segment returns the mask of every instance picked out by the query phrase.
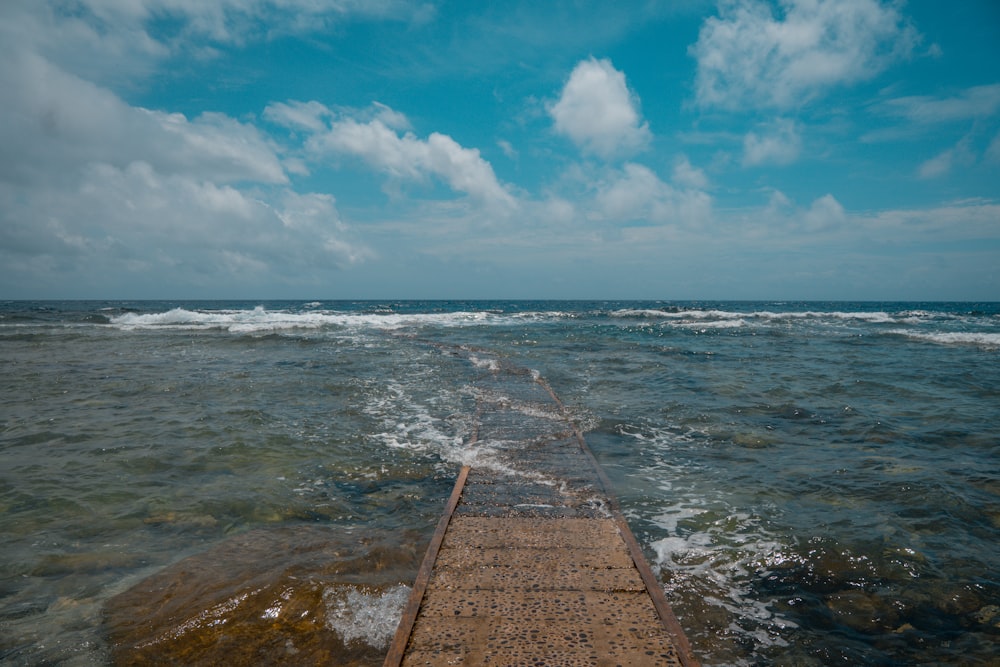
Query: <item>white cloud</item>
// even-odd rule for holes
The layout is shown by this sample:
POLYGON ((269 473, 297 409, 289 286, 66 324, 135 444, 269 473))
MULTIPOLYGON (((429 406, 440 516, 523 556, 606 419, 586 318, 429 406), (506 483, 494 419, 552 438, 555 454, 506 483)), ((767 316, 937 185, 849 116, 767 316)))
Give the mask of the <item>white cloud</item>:
POLYGON ((768 205, 765 210, 765 214, 772 215, 780 211, 785 210, 791 206, 792 204, 791 200, 782 192, 778 190, 773 190, 769 199, 768 205))
POLYGON ((926 208, 889 209, 873 212, 850 212, 831 194, 822 195, 805 207, 796 204, 780 191, 773 191, 766 206, 759 209, 749 209, 743 213, 743 238, 754 237, 776 247, 838 243, 855 245, 860 248, 867 248, 874 242, 899 246, 908 244, 933 246, 942 242, 988 240, 992 242, 1000 239, 1000 202, 983 199, 962 200, 926 208))
POLYGON ((958 166, 970 166, 976 163, 977 158, 971 147, 971 135, 967 135, 954 146, 946 150, 922 163, 918 169, 918 174, 921 178, 928 179, 940 177, 950 173, 952 169, 958 166))
POLYGON ((268 33, 309 32, 325 29, 332 24, 355 16, 406 21, 427 19, 427 9, 424 5, 403 0, 216 0, 209 2, 198 0, 77 0, 75 16, 102 25, 136 26, 167 18, 180 24, 179 32, 187 32, 226 42, 241 42, 261 29, 261 25, 267 26, 268 33))
POLYGON ((26 54, 36 54, 66 70, 90 80, 128 80, 148 73, 153 63, 170 54, 169 48, 149 36, 142 26, 130 20, 120 22, 100 20, 80 2, 74 6, 75 11, 67 11, 67 7, 58 7, 50 0, 8 0, 0 4, 0 51, 5 59, 21 57, 26 54))
POLYGON ((378 120, 388 127, 399 131, 403 131, 412 129, 409 119, 401 112, 395 111, 388 106, 376 101, 371 104, 371 118, 378 120))
POLYGON ((0 178, 57 180, 90 162, 103 162, 123 166, 138 160, 150 162, 163 171, 182 172, 221 182, 250 181, 277 184, 288 183, 274 148, 256 128, 219 114, 205 114, 191 121, 181 114, 169 114, 130 106, 109 90, 64 71, 38 55, 25 54, 0 62, 0 84, 7 95, 0 131, 0 144, 5 146, 4 160, 0 162, 0 178))
POLYGON ((663 181, 650 168, 634 163, 626 163, 621 170, 610 171, 597 185, 590 214, 600 220, 619 223, 634 221, 661 224, 696 225, 711 218, 711 197, 699 189, 678 189, 663 181))
POLYGON ((316 101, 305 102, 295 101, 290 101, 286 103, 280 102, 272 103, 266 107, 263 115, 265 119, 291 129, 304 130, 310 132, 320 132, 327 128, 329 120, 334 114, 328 107, 316 101))
POLYGON ((888 99, 872 106, 872 110, 880 115, 904 121, 890 126, 869 131, 861 137, 861 141, 873 142, 926 139, 930 128, 936 126, 967 124, 973 128, 972 133, 993 126, 1000 112, 1000 83, 966 88, 950 96, 911 96, 888 99))
POLYGON ((243 180, 263 183, 286 184, 288 180, 276 153, 277 148, 266 139, 255 126, 243 123, 218 113, 204 113, 190 122, 184 115, 175 113, 148 112, 163 131, 168 144, 163 147, 164 161, 170 163, 177 170, 190 174, 197 173, 217 181, 232 182, 243 180))
POLYGON ((518 155, 518 152, 509 141, 502 139, 497 141, 497 146, 501 149, 505 156, 511 159, 517 159, 518 155))
POLYGON ((89 290, 105 294, 128 290, 132 284, 160 289, 208 282, 219 289, 271 289, 274 283, 307 284, 335 270, 365 259, 371 254, 353 235, 337 214, 332 197, 320 194, 300 194, 283 187, 267 202, 256 193, 179 174, 164 174, 146 162, 135 162, 122 168, 103 163, 91 163, 80 172, 78 188, 16 187, 0 183, 0 263, 8 267, 0 275, 0 284, 42 284, 54 280, 65 290, 89 290))
POLYGON ((558 132, 567 136, 583 150, 605 158, 632 154, 646 147, 652 137, 647 125, 638 112, 638 99, 628 90, 624 74, 616 69, 609 60, 590 58, 579 63, 572 72, 557 101, 548 108, 558 132))
MULTIPOLYGON (((440 178, 453 190, 467 194, 487 203, 497 204, 505 208, 516 207, 517 201, 498 181, 490 163, 482 158, 477 149, 463 147, 447 135, 433 132, 424 141, 409 131, 401 135, 382 120, 383 115, 367 121, 345 118, 334 122, 323 132, 312 135, 305 145, 311 153, 318 156, 341 153, 359 157, 376 169, 399 179, 422 180, 429 176, 440 178)), ((401 123, 402 115, 392 111, 391 117, 397 125, 401 123)))
POLYGON ((986 151, 985 156, 986 161, 990 163, 996 164, 1000 163, 1000 133, 998 133, 992 140, 986 151))
POLYGON ((870 79, 898 59, 911 53, 918 40, 916 30, 900 15, 895 6, 872 0, 784 0, 776 17, 771 3, 758 0, 722 0, 719 16, 707 19, 701 29, 698 42, 689 50, 697 58, 696 97, 700 105, 736 109, 746 106, 765 108, 789 109, 808 101, 833 87, 870 79))
POLYGON ((816 232, 834 228, 842 224, 848 219, 843 207, 831 194, 827 194, 814 201, 802 217, 803 227, 807 232, 816 232))
POLYGON ((624 221, 653 217, 653 212, 659 202, 668 201, 673 193, 672 187, 660 180, 649 168, 629 162, 623 167, 622 171, 600 185, 595 200, 596 207, 605 219, 624 221))
MULTIPOLYGON (((7 289, 49 282, 102 294, 149 279, 153 287, 162 291, 165 283, 249 286, 269 284, 263 272, 294 283, 364 259, 370 253, 338 216, 329 195, 294 193, 281 154, 284 150, 253 124, 215 112, 192 117, 131 106, 108 88, 73 73, 38 52, 28 40, 0 45, 0 85, 6 97, 0 112, 0 141, 4 154, 0 167, 0 283, 7 289), (228 274, 238 269, 261 275, 228 274)), ((118 3, 114 11, 128 11, 127 3, 118 3)))
POLYGON ((357 18, 419 23, 433 15, 433 5, 400 0, 71 0, 4 0, 0 5, 0 47, 37 53, 67 71, 103 85, 139 81, 165 59, 177 55, 211 58, 218 56, 217 46, 243 45, 288 34, 316 34, 357 18))
POLYGON ((1000 217, 1000 203, 991 200, 973 199, 922 209, 897 209, 878 212, 863 219, 863 224, 869 229, 888 236, 928 242, 971 240, 1000 240, 1000 227, 996 224, 1000 217))
POLYGON ((994 116, 1000 109, 1000 84, 993 84, 968 88, 957 95, 946 98, 936 98, 928 96, 912 96, 893 99, 882 104, 881 108, 885 113, 903 117, 920 124, 931 124, 974 119, 994 116))
POLYGON ((743 165, 748 166, 753 166, 765 164, 786 165, 795 161, 798 157, 801 150, 801 139, 795 122, 789 119, 778 119, 770 124, 762 127, 762 133, 751 131, 744 138, 744 148, 743 165))
POLYGON ((844 231, 849 228, 848 222, 857 221, 832 194, 826 194, 814 200, 806 207, 793 202, 786 194, 778 190, 771 190, 766 205, 760 208, 751 208, 738 213, 732 220, 739 220, 739 231, 732 232, 748 243, 768 244, 770 251, 780 247, 800 247, 817 243, 816 238, 830 239, 844 236, 844 231))
POLYGON ((676 161, 672 175, 672 181, 676 184, 684 187, 705 190, 708 186, 708 179, 703 170, 694 167, 690 162, 686 156, 682 156, 676 161))
POLYGON ((558 226, 564 226, 573 222, 579 214, 574 204, 566 199, 556 196, 543 201, 536 209, 536 218, 540 226, 547 226, 551 224, 558 226))
POLYGON ((378 119, 386 127, 401 131, 413 128, 404 114, 376 101, 366 108, 334 110, 317 101, 302 102, 293 100, 286 102, 273 102, 264 109, 264 118, 279 125, 295 130, 303 130, 310 133, 319 134, 327 130, 331 122, 342 115, 349 116, 360 123, 378 119))
POLYGON ((936 156, 927 160, 919 166, 918 173, 921 178, 927 179, 939 177, 948 173, 952 168, 954 157, 954 149, 949 149, 936 156))
POLYGON ((357 264, 373 256, 373 252, 365 246, 351 240, 351 230, 341 221, 335 206, 334 198, 327 194, 312 193, 302 194, 286 189, 275 212, 294 239, 304 239, 315 244, 314 250, 319 250, 331 260, 339 264, 357 264))

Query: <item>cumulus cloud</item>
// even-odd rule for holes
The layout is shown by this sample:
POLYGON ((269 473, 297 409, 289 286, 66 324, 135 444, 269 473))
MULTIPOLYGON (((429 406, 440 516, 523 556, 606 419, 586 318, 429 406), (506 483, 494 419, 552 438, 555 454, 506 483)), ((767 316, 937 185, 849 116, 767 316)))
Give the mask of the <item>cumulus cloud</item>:
POLYGON ((986 199, 971 199, 947 203, 927 208, 904 208, 867 212, 849 212, 833 194, 828 193, 804 205, 793 201, 782 192, 775 190, 770 193, 767 205, 758 209, 748 209, 741 214, 742 238, 764 240, 773 245, 801 246, 805 244, 827 243, 832 239, 868 246, 873 241, 898 244, 933 244, 963 240, 982 240, 992 243, 998 234, 996 221, 1000 218, 1000 203, 986 199))
POLYGON ((207 113, 191 121, 182 114, 163 113, 130 106, 109 90, 64 71, 36 54, 23 54, 0 63, 0 83, 8 95, 4 119, 0 126, 0 141, 5 147, 5 158, 0 164, 0 175, 18 179, 56 179, 70 174, 81 165, 97 161, 123 166, 136 160, 152 161, 162 170, 180 172, 224 182, 249 181, 280 184, 288 182, 274 148, 255 127, 218 114, 207 113))
MULTIPOLYGON (((284 187, 266 201, 255 193, 177 173, 161 173, 149 163, 138 161, 122 167, 94 162, 81 169, 77 190, 44 187, 16 188, 0 183, 0 249, 0 261, 19 271, 21 282, 72 281, 76 289, 115 291, 158 275, 159 287, 190 284, 210 280, 215 286, 266 286, 276 279, 292 284, 307 282, 331 271, 363 260, 371 254, 353 235, 337 214, 332 197, 320 194, 300 194, 284 187), (92 273, 94 265, 103 269, 92 273)), ((11 278, 0 274, 0 284, 11 278)))
POLYGON ((676 184, 684 187, 702 190, 708 188, 708 179, 703 170, 697 168, 692 165, 686 156, 681 156, 676 160, 672 175, 672 181, 676 184))
POLYGON ((739 214, 741 225, 740 234, 749 241, 796 246, 815 243, 816 236, 825 237, 838 234, 850 221, 858 219, 846 211, 843 206, 833 195, 828 193, 810 202, 807 207, 792 201, 786 194, 778 190, 772 190, 764 207, 746 210, 739 214))
MULTIPOLYGON (((219 284, 254 269, 264 284, 263 270, 293 281, 363 260, 370 253, 338 215, 330 195, 295 192, 282 158, 283 148, 251 121, 210 112, 193 117, 130 105, 109 88, 61 65, 43 52, 45 45, 22 36, 0 46, 0 85, 6 96, 0 115, 0 143, 5 154, 0 166, 0 283, 7 287, 55 281, 85 287, 80 277, 99 265, 105 285, 91 285, 92 294, 107 293, 118 285, 131 285, 156 269, 182 283, 200 278, 219 284)), ((128 11, 129 3, 94 3, 80 6, 80 11, 128 11)), ((137 3, 132 7, 140 17, 149 4, 137 3)))
POLYGON ((358 157, 375 169, 397 179, 421 181, 433 176, 440 179, 454 191, 464 193, 483 202, 510 209, 517 206, 517 201, 498 180, 489 162, 482 157, 478 149, 464 147, 447 135, 433 131, 425 140, 404 129, 410 126, 404 115, 378 103, 368 110, 362 110, 344 118, 314 102, 270 106, 265 114, 271 119, 299 126, 312 132, 305 142, 306 151, 315 158, 344 154, 358 157), (331 122, 320 122, 323 117, 336 118, 331 122), (305 121, 301 119, 303 109, 307 110, 305 121))
POLYGON ((299 101, 272 102, 265 110, 263 115, 265 119, 291 129, 309 132, 319 132, 325 130, 328 125, 329 120, 334 114, 328 107, 316 101, 303 102, 299 101))
POLYGON ((827 194, 814 201, 802 217, 803 227, 806 231, 815 232, 836 227, 842 224, 848 219, 843 207, 831 194, 827 194))
POLYGON ((614 222, 638 221, 647 223, 693 225, 709 219, 711 212, 711 198, 706 192, 692 188, 678 188, 663 181, 649 168, 635 163, 626 163, 621 170, 612 170, 597 184, 593 203, 592 214, 599 219, 614 222))
POLYGON ((790 109, 815 98, 830 88, 870 79, 897 60, 910 54, 920 38, 914 27, 902 17, 894 4, 885 4, 877 0, 782 0, 777 14, 772 3, 759 0, 722 0, 718 16, 706 20, 690 52, 697 59, 696 98, 700 106, 736 109, 744 107, 790 109))
POLYGON ((215 4, 175 0, 79 0, 72 11, 56 11, 51 4, 13 0, 0 6, 0 85, 6 96, 0 115, 0 145, 5 146, 0 171, 0 282, 5 287, 47 282, 85 286, 75 278, 100 265, 105 285, 91 285, 97 295, 119 284, 137 285, 142 276, 174 276, 179 283, 235 284, 243 291, 268 282, 268 275, 294 284, 324 282, 328 271, 367 260, 374 255, 340 216, 331 194, 297 191, 291 177, 308 173, 305 147, 356 155, 378 169, 402 179, 436 178, 473 198, 510 207, 517 205, 479 153, 438 132, 418 140, 404 115, 380 103, 350 113, 314 102, 273 103, 263 114, 266 121, 290 129, 294 148, 247 114, 240 119, 212 111, 193 116, 131 105, 107 85, 121 69, 125 77, 146 74, 155 61, 176 53, 186 44, 209 49, 212 42, 238 43, 261 36, 255 29, 312 31, 318 27, 292 24, 303 17, 335 21, 361 15, 404 20, 414 15, 412 4, 342 0, 224 0, 215 4))
MULTIPOLYGON (((375 255, 371 250, 354 239, 352 230, 341 220, 336 208, 333 196, 323 193, 308 193, 302 194, 285 188, 274 211, 283 224, 283 235, 293 242, 305 240, 313 245, 312 252, 321 267, 324 257, 340 266, 359 263, 375 255)), ((302 266, 298 261, 289 265, 292 270, 297 270, 302 266)))
POLYGON ((579 63, 573 70, 558 99, 548 110, 555 123, 556 131, 567 136, 584 151, 606 158, 632 154, 646 147, 651 139, 648 123, 643 121, 638 110, 638 99, 627 87, 624 74, 616 69, 609 60, 590 58, 579 63))
POLYGON ((752 166, 768 164, 785 165, 792 163, 798 158, 801 148, 801 139, 795 122, 789 119, 779 119, 767 125, 761 127, 760 132, 754 131, 749 132, 744 138, 744 148, 743 165, 752 166))
POLYGON ((545 200, 536 206, 535 217, 540 223, 547 224, 554 223, 558 226, 563 226, 572 223, 578 215, 576 207, 568 200, 558 196, 554 196, 545 200))

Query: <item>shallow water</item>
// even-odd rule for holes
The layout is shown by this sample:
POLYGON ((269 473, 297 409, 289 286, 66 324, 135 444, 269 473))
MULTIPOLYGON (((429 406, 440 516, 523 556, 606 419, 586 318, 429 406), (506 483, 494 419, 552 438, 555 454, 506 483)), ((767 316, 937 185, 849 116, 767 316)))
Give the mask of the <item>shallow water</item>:
MULTIPOLYGON (((403 303, 21 303, 0 304, 0 540, 0 660, 12 664, 105 664, 112 658, 105 619, 108 600, 186 557, 197 557, 249 533, 321 527, 345 535, 409 533, 396 558, 400 564, 429 537, 462 460, 475 411, 474 377, 499 359, 545 376, 584 429, 588 442, 614 481, 621 502, 703 664, 992 664, 1000 637, 1000 557, 1000 454, 995 427, 1000 415, 1000 309, 997 304, 407 302, 403 303)), ((342 626, 344 645, 381 647, 384 633, 355 634, 342 626)), ((358 537, 340 546, 363 559, 367 548, 358 537)), ((396 607, 374 604, 372 613, 392 617, 396 607)), ((413 575, 403 566, 394 575, 402 585, 413 575)))

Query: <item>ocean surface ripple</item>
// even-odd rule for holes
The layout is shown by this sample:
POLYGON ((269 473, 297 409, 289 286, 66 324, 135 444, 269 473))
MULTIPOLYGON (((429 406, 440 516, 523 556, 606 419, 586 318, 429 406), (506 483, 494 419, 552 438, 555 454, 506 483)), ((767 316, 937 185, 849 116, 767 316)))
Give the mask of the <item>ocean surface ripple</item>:
MULTIPOLYGON (((1000 442, 1000 303, 591 302, 4 302, 0 313, 0 664, 105 665, 115 661, 114 602, 136 586, 190 565, 216 576, 209 561, 252 552, 254 562, 231 567, 290 600, 285 583, 315 571, 315 598, 327 607, 326 631, 338 636, 344 664, 377 664, 460 464, 483 454, 468 449, 476 403, 474 379, 500 362, 528 369, 547 379, 587 434, 703 665, 994 664, 1000 649, 1000 442), (312 549, 341 564, 332 569, 301 555, 312 549), (292 559, 298 571, 277 571, 292 559)), ((235 624, 234 610, 249 596, 220 582, 219 598, 190 617, 235 624)), ((299 652, 289 639, 268 654, 276 664, 299 652)), ((256 616, 278 618, 283 607, 272 603, 256 616)))

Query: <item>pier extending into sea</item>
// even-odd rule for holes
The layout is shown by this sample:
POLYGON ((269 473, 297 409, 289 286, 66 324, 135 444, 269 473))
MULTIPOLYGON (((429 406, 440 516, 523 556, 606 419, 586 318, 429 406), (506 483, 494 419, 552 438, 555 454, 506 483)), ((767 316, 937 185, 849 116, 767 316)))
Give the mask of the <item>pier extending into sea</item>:
POLYGON ((458 665, 697 665, 686 638, 657 580, 616 504, 608 480, 579 431, 547 384, 526 370, 503 368, 493 361, 477 387, 477 428, 468 445, 469 453, 419 571, 412 594, 385 661, 384 667, 458 665))

